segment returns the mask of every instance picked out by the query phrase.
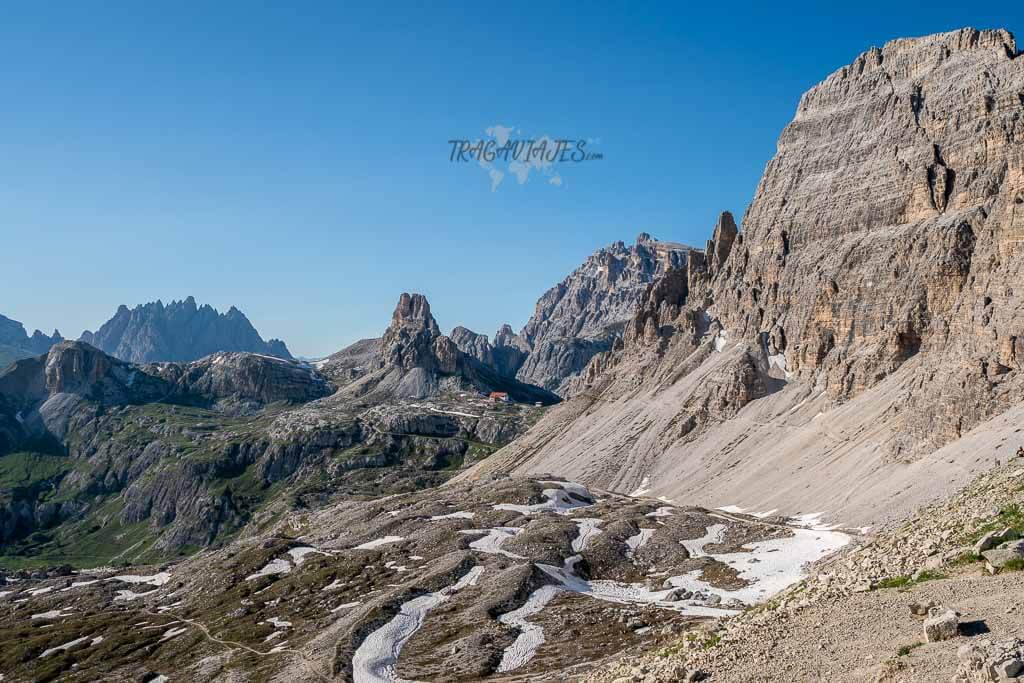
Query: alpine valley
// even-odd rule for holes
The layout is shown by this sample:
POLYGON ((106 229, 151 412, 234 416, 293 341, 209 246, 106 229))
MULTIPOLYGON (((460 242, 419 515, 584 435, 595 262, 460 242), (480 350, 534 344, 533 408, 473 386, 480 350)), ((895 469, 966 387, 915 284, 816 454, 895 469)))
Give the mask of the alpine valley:
POLYGON ((724 210, 700 248, 640 236, 600 248, 538 300, 533 316, 518 333, 505 324, 492 337, 458 325, 445 335, 424 295, 400 292, 388 328, 318 361, 294 359, 282 340, 265 340, 237 308, 223 314, 192 299, 119 308, 109 322, 71 342, 0 317, 0 671, 0 681, 608 681, 1024 681, 1024 134, 1024 57, 1008 31, 965 29, 872 47, 804 94, 740 222, 724 210))

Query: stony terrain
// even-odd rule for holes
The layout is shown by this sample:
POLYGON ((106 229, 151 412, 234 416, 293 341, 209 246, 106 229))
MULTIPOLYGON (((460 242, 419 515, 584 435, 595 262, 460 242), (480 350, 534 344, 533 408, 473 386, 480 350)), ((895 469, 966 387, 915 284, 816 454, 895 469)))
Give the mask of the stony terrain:
POLYGON ((196 360, 216 352, 252 352, 290 359, 291 355, 283 342, 274 338, 265 342, 244 314, 233 306, 223 315, 209 305, 198 306, 194 298, 190 296, 182 301, 173 301, 165 306, 160 300, 130 309, 123 305, 118 308, 113 317, 94 332, 86 330, 79 339, 119 359, 135 363, 182 361, 196 360))
POLYGON ((172 680, 352 680, 360 683, 409 678, 424 680, 472 680, 484 677, 530 679, 558 677, 558 672, 583 669, 618 652, 674 642, 697 622, 736 613, 799 579, 801 565, 848 543, 851 537, 838 532, 670 505, 656 500, 592 492, 574 482, 499 478, 482 484, 446 487, 366 502, 341 502, 316 511, 290 513, 262 531, 250 531, 233 544, 175 565, 125 571, 98 570, 73 574, 63 570, 8 575, 1 589, 0 666, 9 680, 137 680, 164 674, 172 680))
MULTIPOLYGON (((680 670, 700 672, 714 681, 951 681, 955 675, 970 675, 969 654, 972 649, 990 650, 993 644, 1021 638, 1024 633, 1024 571, 1024 550, 1015 563, 997 569, 975 552, 985 535, 1008 529, 1024 536, 1024 456, 986 474, 948 501, 925 509, 903 524, 871 534, 864 542, 818 564, 807 580, 775 598, 763 609, 751 610, 728 621, 706 625, 712 638, 681 642, 650 657, 623 661, 590 681, 676 681, 680 670), (959 628, 950 640, 927 642, 923 625, 928 604, 949 607, 959 614, 959 628)), ((978 676, 958 680, 997 681, 982 671, 978 676)))

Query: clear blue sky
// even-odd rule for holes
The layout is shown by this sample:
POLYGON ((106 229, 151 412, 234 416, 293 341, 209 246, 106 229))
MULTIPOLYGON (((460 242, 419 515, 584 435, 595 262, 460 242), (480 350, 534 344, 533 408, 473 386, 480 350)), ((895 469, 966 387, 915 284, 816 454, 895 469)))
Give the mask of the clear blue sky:
POLYGON ((444 331, 459 323, 490 335, 505 320, 519 329, 539 296, 600 245, 647 231, 660 238, 702 245, 721 209, 741 215, 801 93, 869 47, 893 38, 967 26, 1020 28, 1022 8, 1009 2, 972 10, 967 3, 864 3, 832 8, 764 3, 665 4, 529 3, 460 4, 224 3, 75 2, 6 4, 0 17, 0 314, 73 337, 107 319, 118 305, 193 296, 222 310, 237 304, 264 335, 284 338, 295 354, 320 355, 381 332, 401 291, 425 292, 444 331), (560 188, 535 175, 523 186, 507 180, 493 194, 483 169, 449 163, 449 138, 477 138, 492 124, 515 125, 526 133, 599 140, 604 159, 567 168, 560 188))

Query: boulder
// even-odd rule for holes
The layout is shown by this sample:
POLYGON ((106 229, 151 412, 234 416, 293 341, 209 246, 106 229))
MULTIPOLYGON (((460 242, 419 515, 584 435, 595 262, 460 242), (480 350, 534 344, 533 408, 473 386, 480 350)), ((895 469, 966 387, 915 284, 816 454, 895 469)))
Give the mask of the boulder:
POLYGON ((993 531, 985 534, 977 541, 973 547, 973 553, 980 556, 985 551, 996 547, 1006 542, 1018 539, 1019 535, 1011 528, 1006 528, 1000 531, 993 531))
POLYGON ((955 638, 958 634, 959 620, 956 612, 948 608, 937 606, 929 609, 929 615, 924 622, 924 631, 926 642, 936 642, 955 638))
POLYGON ((956 674, 953 679, 954 683, 982 683, 1010 681, 1024 675, 1024 640, 1016 639, 997 641, 982 639, 975 643, 971 643, 960 647, 957 653, 959 664, 956 674))
POLYGON ((982 554, 986 561, 986 567, 990 573, 994 574, 1005 566, 1010 562, 1014 560, 1024 559, 1024 540, 1018 540, 1001 544, 999 547, 989 550, 985 550, 982 554))

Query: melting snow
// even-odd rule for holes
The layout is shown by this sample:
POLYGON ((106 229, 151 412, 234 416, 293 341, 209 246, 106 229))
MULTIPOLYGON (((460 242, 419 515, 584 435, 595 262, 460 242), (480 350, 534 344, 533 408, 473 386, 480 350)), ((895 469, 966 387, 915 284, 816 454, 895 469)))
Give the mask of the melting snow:
POLYGON ((461 530, 461 534, 474 534, 485 533, 484 537, 470 543, 468 547, 481 552, 502 555, 515 559, 526 559, 524 557, 501 549, 502 544, 510 538, 514 537, 524 530, 519 527, 497 527, 489 529, 481 529, 461 530))
POLYGON ((378 547, 384 545, 404 540, 404 537, 398 536, 386 536, 384 537, 367 542, 354 547, 353 550, 362 550, 373 549, 378 547))
POLYGON ((520 633, 512 644, 504 650, 502 658, 497 669, 498 673, 512 671, 526 664, 534 657, 539 646, 545 642, 542 626, 530 623, 527 618, 540 612, 557 594, 562 589, 554 585, 545 585, 532 592, 525 603, 517 609, 499 616, 497 621, 519 629, 520 633))
POLYGON ((546 501, 532 505, 502 504, 492 505, 493 509, 498 510, 514 511, 524 515, 531 515, 538 512, 548 511, 567 516, 573 509, 590 506, 593 502, 585 502, 578 499, 583 498, 587 501, 592 501, 593 498, 585 487, 571 482, 539 482, 546 484, 558 484, 563 487, 558 489, 552 488, 542 490, 542 494, 546 501), (570 493, 574 494, 578 498, 571 497, 570 493))
POLYGON ((653 536, 655 529, 647 528, 640 528, 637 534, 626 539, 625 543, 627 547, 626 557, 632 559, 637 551, 653 536))
POLYGON ((829 524, 823 524, 821 518, 825 513, 820 512, 803 514, 792 517, 789 521, 793 525, 821 531, 831 531, 842 526, 838 524, 827 525, 829 524))
POLYGON ((39 657, 41 659, 47 657, 56 652, 68 650, 86 641, 90 640, 90 636, 83 636, 62 645, 44 650, 39 657))
POLYGON ((287 551, 292 558, 296 566, 301 566, 308 555, 316 553, 315 554, 329 555, 330 554, 311 547, 295 547, 297 548, 292 548, 287 551))
POLYGON ((264 621, 268 623, 278 629, 287 628, 292 626, 291 622, 283 620, 277 617, 272 617, 264 621))
POLYGON ((149 593, 136 593, 130 590, 126 589, 117 591, 115 597, 115 601, 128 601, 145 597, 149 593))
POLYGON ((670 506, 664 506, 657 508, 655 512, 647 513, 645 516, 649 518, 653 518, 666 517, 673 516, 673 512, 674 508, 670 506))
POLYGON ((485 569, 481 566, 474 566, 454 584, 439 591, 420 596, 402 604, 399 613, 388 622, 368 635, 356 650, 352 662, 354 683, 389 683, 400 680, 397 676, 395 668, 401 649, 422 625, 427 613, 450 597, 454 593, 468 586, 474 586, 485 569))
POLYGON ((188 630, 188 627, 174 627, 164 632, 159 642, 163 642, 173 638, 184 633, 188 630))
POLYGON ((602 533, 598 527, 604 521, 599 518, 579 518, 574 520, 578 528, 578 535, 572 542, 572 550, 576 553, 582 552, 594 537, 602 533))
POLYGON ((731 614, 733 610, 706 606, 697 601, 665 601, 673 587, 718 596, 724 601, 735 600, 749 605, 768 599, 804 577, 804 566, 836 551, 850 541, 849 535, 825 529, 792 528, 792 536, 748 543, 744 547, 746 551, 721 554, 705 554, 704 547, 721 541, 726 525, 713 524, 701 538, 681 542, 694 557, 708 556, 735 569, 739 578, 748 584, 737 590, 720 589, 699 578, 703 572, 699 569, 680 576, 668 577, 667 582, 672 588, 651 590, 641 583, 629 584, 606 580, 587 581, 575 575, 573 569, 580 556, 571 557, 562 568, 537 563, 538 567, 561 583, 566 589, 607 601, 623 603, 650 603, 688 615, 711 616, 731 614))
POLYGON ((111 579, 134 584, 148 584, 159 587, 167 583, 171 577, 170 573, 166 572, 160 572, 154 575, 148 576, 120 575, 111 579))
POLYGON ((290 573, 292 566, 286 559, 280 558, 275 558, 257 572, 246 577, 247 581, 256 579, 265 576, 290 573))
POLYGON ((357 606, 362 603, 358 601, 344 603, 332 609, 330 613, 336 613, 344 609, 348 609, 357 606))
POLYGON ((644 476, 638 488, 628 495, 631 497, 641 497, 647 494, 650 490, 650 480, 649 476, 644 476))
POLYGON ((713 524, 706 529, 706 533, 701 538, 679 541, 687 550, 691 558, 696 558, 708 555, 704 551, 705 546, 711 544, 717 544, 722 542, 726 528, 726 524, 713 524))
POLYGON ((718 332, 713 341, 714 348, 716 352, 722 352, 728 342, 728 338, 729 336, 727 330, 723 329, 718 332))
POLYGON ((431 516, 429 521, 434 521, 450 519, 473 519, 476 513, 463 511, 460 511, 442 515, 431 516))
POLYGON ((28 590, 27 593, 33 597, 45 594, 50 592, 54 590, 54 586, 46 586, 48 587, 37 588, 28 590))
POLYGON ((53 610, 41 613, 31 615, 30 619, 56 619, 66 617, 71 615, 71 611, 64 608, 53 610), (66 610, 69 614, 63 614, 66 610))

